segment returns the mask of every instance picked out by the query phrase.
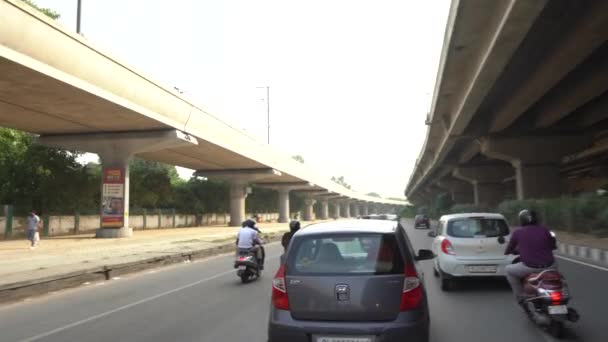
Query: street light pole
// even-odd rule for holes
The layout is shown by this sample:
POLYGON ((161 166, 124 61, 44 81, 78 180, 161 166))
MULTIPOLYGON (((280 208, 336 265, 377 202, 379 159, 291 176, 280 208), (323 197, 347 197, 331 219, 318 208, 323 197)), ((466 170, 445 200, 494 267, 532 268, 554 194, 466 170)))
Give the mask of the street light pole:
POLYGON ((79 35, 81 32, 81 0, 77 0, 77 23, 76 31, 79 35))

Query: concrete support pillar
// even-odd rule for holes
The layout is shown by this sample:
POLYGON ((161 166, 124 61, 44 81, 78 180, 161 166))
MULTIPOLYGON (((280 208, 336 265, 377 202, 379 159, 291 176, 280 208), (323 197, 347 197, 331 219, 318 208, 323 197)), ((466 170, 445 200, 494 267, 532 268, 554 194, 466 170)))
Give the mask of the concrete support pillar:
POLYGON ((560 183, 560 174, 558 165, 556 164, 535 165, 525 164, 521 162, 514 162, 516 181, 516 195, 518 200, 534 198, 546 198, 559 197, 561 192, 560 183))
POLYGON ((363 201, 360 205, 360 209, 361 215, 369 215, 369 207, 368 203, 364 202, 363 201))
POLYGON ((278 198, 279 219, 278 220, 279 223, 285 223, 289 222, 290 218, 290 214, 289 195, 291 189, 288 187, 280 187, 278 190, 279 195, 278 198))
POLYGON ((472 183, 450 177, 448 178, 444 178, 437 182, 438 186, 444 189, 450 194, 452 201, 456 204, 470 204, 474 203, 474 199, 473 188, 472 183))
POLYGON ((350 208, 350 201, 346 200, 345 199, 342 203, 342 210, 341 208, 342 217, 346 218, 350 218, 351 217, 350 208))
POLYGON ((197 145, 198 143, 196 139, 178 130, 167 130, 165 131, 150 131, 118 133, 83 134, 44 136, 38 137, 38 143, 49 146, 98 154, 102 163, 102 173, 100 219, 100 227, 95 234, 97 238, 119 238, 132 236, 133 231, 129 224, 129 162, 135 154, 187 146, 197 145))
POLYGON ((326 200, 321 200, 321 217, 319 217, 323 220, 325 220, 329 219, 329 202, 326 200))
POLYGON ((341 216, 341 206, 339 202, 340 201, 335 201, 332 203, 333 207, 333 218, 339 219, 341 216))
POLYGON ((473 186, 474 200, 474 205, 495 206, 505 199, 505 188, 503 182, 506 178, 513 176, 514 169, 507 165, 489 165, 487 166, 479 166, 461 167, 454 169, 453 174, 455 178, 469 182, 473 186))
POLYGON ((504 185, 501 183, 483 183, 475 181, 473 182, 474 192, 474 205, 485 205, 494 206, 500 203, 504 198, 504 185))
POLYGON ((515 168, 515 191, 517 199, 544 198, 558 197, 561 193, 561 182, 559 172, 559 164, 563 156, 577 152, 591 144, 592 136, 550 136, 548 137, 486 137, 480 140, 480 150, 483 155, 510 163, 515 168))
POLYGON ((353 217, 359 217, 360 215, 360 209, 359 211, 360 206, 358 202, 353 202, 352 209, 352 213, 353 217))
POLYGON ((235 227, 240 226, 245 219, 246 214, 245 211, 245 202, 247 195, 247 183, 242 181, 236 181, 230 182, 230 220, 229 225, 235 227))
POLYGON ((312 198, 311 199, 310 197, 305 199, 305 207, 303 216, 303 220, 306 221, 313 221, 314 219, 314 211, 313 207, 316 201, 312 198))

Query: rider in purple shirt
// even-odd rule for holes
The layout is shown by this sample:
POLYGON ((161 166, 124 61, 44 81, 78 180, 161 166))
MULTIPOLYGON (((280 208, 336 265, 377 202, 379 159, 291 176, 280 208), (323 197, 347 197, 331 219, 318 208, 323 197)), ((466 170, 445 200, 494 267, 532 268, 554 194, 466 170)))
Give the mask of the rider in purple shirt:
POLYGON ((539 225, 537 215, 533 210, 522 210, 519 214, 520 223, 522 227, 513 232, 513 233, 504 254, 519 254, 521 262, 506 266, 507 279, 511 285, 514 295, 518 300, 522 300, 522 279, 532 273, 540 272, 545 269, 555 268, 555 261, 552 250, 556 249, 556 240, 545 226, 539 225))

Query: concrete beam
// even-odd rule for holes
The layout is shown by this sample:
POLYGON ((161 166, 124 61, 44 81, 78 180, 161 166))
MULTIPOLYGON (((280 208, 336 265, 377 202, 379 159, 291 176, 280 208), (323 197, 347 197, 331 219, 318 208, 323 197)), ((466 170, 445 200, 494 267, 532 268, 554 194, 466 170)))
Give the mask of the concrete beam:
POLYGON ((560 136, 558 137, 537 137, 487 138, 481 139, 481 152, 486 156, 511 163, 515 169, 516 198, 521 200, 531 198, 547 198, 556 197, 561 194, 560 183, 560 170, 559 165, 563 157, 568 154, 579 151, 589 145, 592 137, 568 136, 560 136))
POLYGON ((605 32, 608 32, 608 22, 604 16, 608 11, 608 2, 604 1, 591 2, 595 8, 589 12, 585 20, 581 20, 574 30, 561 37, 561 45, 535 69, 524 84, 516 88, 513 94, 506 103, 498 108, 491 125, 490 132, 500 132, 508 127, 536 102, 553 88, 573 70, 583 62, 592 52, 606 42, 605 32))
POLYGON ((260 181, 266 179, 272 179, 280 176, 283 174, 279 171, 271 168, 254 168, 250 169, 235 169, 213 170, 196 170, 195 175, 204 177, 209 178, 225 180, 242 179, 246 180, 251 183, 252 182, 260 181))
POLYGON ((454 169, 453 174, 454 177, 471 183, 475 181, 483 183, 500 183, 507 178, 513 176, 514 172, 513 168, 509 166, 463 166, 454 169))

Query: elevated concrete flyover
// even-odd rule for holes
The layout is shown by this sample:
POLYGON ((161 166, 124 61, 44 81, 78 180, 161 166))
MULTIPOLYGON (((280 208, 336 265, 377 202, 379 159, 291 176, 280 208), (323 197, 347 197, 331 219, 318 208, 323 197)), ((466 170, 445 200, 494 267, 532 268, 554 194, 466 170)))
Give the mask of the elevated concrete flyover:
POLYGON ((551 1, 504 0, 498 1, 469 0, 454 0, 451 5, 431 109, 426 120, 428 127, 427 136, 405 191, 406 197, 417 203, 427 203, 439 193, 449 193, 456 203, 472 203, 491 206, 504 199, 550 198, 566 193, 594 190, 608 182, 608 44, 608 2, 563 0, 551 1))
POLYGON ((259 182, 288 185, 297 182, 314 184, 316 188, 332 192, 351 199, 380 202, 396 206, 406 204, 402 202, 371 198, 344 188, 318 173, 246 135, 243 131, 224 122, 174 91, 161 85, 148 76, 93 45, 83 37, 68 30, 20 1, 14 0, 0 0, 0 126, 18 129, 40 135, 40 143, 87 152, 99 153, 109 180, 120 182, 123 187, 113 193, 123 199, 122 206, 113 206, 107 212, 120 212, 112 229, 100 230, 99 236, 128 236, 132 233, 128 227, 128 160, 134 156, 197 170, 201 175, 226 179, 231 182, 232 224, 237 225, 243 218, 247 184, 259 182))

